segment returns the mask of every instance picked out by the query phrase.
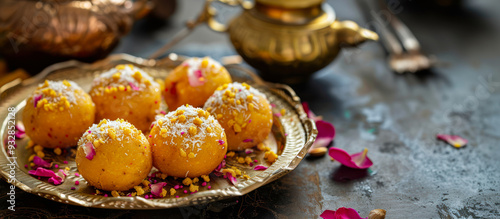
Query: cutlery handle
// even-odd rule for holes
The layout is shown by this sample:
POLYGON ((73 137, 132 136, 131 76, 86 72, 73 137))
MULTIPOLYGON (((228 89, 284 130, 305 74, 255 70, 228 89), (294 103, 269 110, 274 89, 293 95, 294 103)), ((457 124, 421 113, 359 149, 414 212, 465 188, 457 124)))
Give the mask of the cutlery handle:
POLYGON ((390 31, 385 23, 382 19, 376 12, 372 10, 370 13, 372 17, 376 22, 376 26, 375 28, 379 31, 382 36, 382 41, 384 45, 389 52, 390 53, 394 55, 398 55, 403 53, 403 50, 399 42, 394 34, 390 31))
POLYGON ((402 22, 397 17, 393 15, 390 22, 396 33, 399 37, 403 45, 407 51, 419 51, 420 49, 420 45, 417 39, 416 38, 406 25, 402 22))

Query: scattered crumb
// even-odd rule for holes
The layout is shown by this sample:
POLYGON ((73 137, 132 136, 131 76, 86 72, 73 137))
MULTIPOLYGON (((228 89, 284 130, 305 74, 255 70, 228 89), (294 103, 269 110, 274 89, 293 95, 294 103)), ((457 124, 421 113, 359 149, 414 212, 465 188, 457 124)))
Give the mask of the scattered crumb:
POLYGON ((134 186, 135 191, 136 189, 137 195, 143 195, 145 193, 143 189, 141 188, 143 187, 138 186, 134 186))
POLYGON ((197 192, 199 188, 199 186, 195 186, 194 184, 191 184, 189 188, 190 192, 197 192))
POLYGON ((121 195, 115 190, 114 189, 111 193, 112 196, 114 197, 118 197, 121 195))
POLYGON ((210 177, 207 175, 202 175, 201 178, 204 178, 202 179, 206 182, 210 182, 210 177))
POLYGON ((187 186, 192 184, 194 182, 189 178, 185 178, 182 182, 183 184, 187 186))

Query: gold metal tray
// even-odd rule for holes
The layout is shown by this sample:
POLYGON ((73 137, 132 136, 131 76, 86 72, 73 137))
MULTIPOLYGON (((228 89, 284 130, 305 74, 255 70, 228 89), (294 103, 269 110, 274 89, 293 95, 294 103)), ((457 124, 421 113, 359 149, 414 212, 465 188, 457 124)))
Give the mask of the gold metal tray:
MULTIPOLYGON (((79 84, 84 90, 89 91, 93 77, 119 64, 133 64, 140 67, 154 77, 162 79, 185 58, 172 54, 161 60, 144 59, 124 54, 116 54, 96 63, 88 64, 72 61, 55 64, 47 68, 37 76, 23 81, 17 80, 5 85, 0 88, 0 118, 1 126, 0 133, 2 148, 0 156, 0 175, 10 183, 23 190, 51 200, 69 204, 89 207, 119 209, 147 209, 179 207, 206 203, 237 196, 241 196, 283 176, 295 168, 304 157, 315 139, 317 132, 314 122, 308 118, 301 105, 299 98, 291 88, 285 85, 266 83, 249 70, 238 65, 225 65, 234 81, 246 82, 265 93, 277 112, 284 108, 287 113, 282 116, 275 116, 271 135, 266 144, 280 156, 266 171, 254 171, 251 167, 238 166, 237 162, 229 160, 227 164, 236 166, 245 171, 251 178, 247 180, 238 178, 238 184, 234 186, 221 177, 212 177, 210 190, 204 188, 193 194, 181 194, 179 198, 168 196, 164 198, 148 199, 141 197, 105 197, 101 195, 92 195, 96 191, 81 177, 76 177, 73 173, 77 171, 74 159, 69 156, 58 156, 52 153, 47 153, 46 157, 50 158, 62 168, 69 167, 71 173, 61 185, 55 186, 44 180, 40 180, 28 174, 28 170, 25 166, 31 153, 26 147, 29 138, 20 139, 16 141, 17 147, 12 155, 8 155, 6 141, 8 134, 8 128, 12 125, 12 121, 22 121, 21 114, 27 98, 36 87, 46 79, 57 80, 67 79, 72 80, 79 84), (16 161, 14 170, 16 179, 11 177, 11 161, 16 161), (15 117, 9 113, 9 109, 15 109, 15 117), (76 180, 81 181, 79 186, 74 185, 76 180), (64 164, 63 160, 69 160, 68 164, 64 164), (76 191, 70 188, 77 187, 76 191)), ((252 155, 261 163, 265 163, 262 152, 257 152, 252 155)))

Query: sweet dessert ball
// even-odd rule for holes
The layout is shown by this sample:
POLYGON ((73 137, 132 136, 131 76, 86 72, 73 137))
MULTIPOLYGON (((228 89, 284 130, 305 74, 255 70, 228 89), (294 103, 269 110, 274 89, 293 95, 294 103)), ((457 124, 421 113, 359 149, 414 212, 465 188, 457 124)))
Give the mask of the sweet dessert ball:
POLYGON ((235 82, 230 84, 226 84, 218 88, 205 104, 204 108, 213 115, 215 116, 225 131, 228 139, 229 150, 241 150, 252 147, 265 140, 269 134, 271 130, 273 120, 271 107, 265 95, 245 83, 239 83, 235 82))
POLYGON ((99 189, 110 191, 116 190, 121 191, 128 190, 141 183, 149 174, 152 167, 152 158, 151 149, 147 139, 142 132, 138 130, 131 124, 121 119, 112 121, 105 119, 98 124, 92 125, 83 135, 79 140, 77 152, 75 160, 79 172, 89 184, 99 189))
POLYGON ((46 80, 43 84, 40 84, 28 99, 24 108, 23 115, 23 122, 26 129, 26 133, 35 143, 48 148, 63 148, 76 145, 83 132, 94 122, 95 114, 95 106, 89 95, 85 92, 75 83, 71 81, 50 81, 46 80))
POLYGON ((172 111, 156 120, 149 136, 149 141, 152 148, 154 166, 162 172, 170 176, 179 177, 197 177, 208 174, 214 170, 222 161, 227 151, 227 143, 224 131, 216 119, 203 109, 190 106, 181 106, 177 110, 172 111))
POLYGON ((197 57, 188 59, 175 69, 166 77, 164 97, 167 104, 170 109, 175 109, 180 106, 187 104, 192 105, 195 107, 202 107, 206 100, 210 97, 217 87, 227 83, 231 83, 231 78, 227 70, 216 61, 208 57, 202 58, 195 58, 197 57))
POLYGON ((113 120, 121 118, 131 123, 140 130, 147 131, 154 120, 157 111, 160 107, 161 99, 161 92, 160 87, 154 79, 142 70, 132 65, 117 65, 116 67, 100 75, 94 79, 92 88, 90 94, 96 106, 96 121, 107 119, 113 120))

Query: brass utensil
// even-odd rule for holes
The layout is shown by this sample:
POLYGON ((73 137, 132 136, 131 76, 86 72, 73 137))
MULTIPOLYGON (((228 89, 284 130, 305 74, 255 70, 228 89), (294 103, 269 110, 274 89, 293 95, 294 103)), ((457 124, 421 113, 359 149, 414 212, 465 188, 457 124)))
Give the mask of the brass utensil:
POLYGON ((193 27, 205 21, 211 29, 218 32, 227 32, 234 47, 241 57, 248 63, 260 71, 263 78, 267 80, 284 82, 291 84, 303 83, 308 77, 334 60, 342 47, 355 46, 367 40, 378 40, 378 35, 371 31, 360 27, 352 21, 338 21, 332 8, 322 0, 255 0, 255 4, 241 0, 221 0, 217 1, 230 5, 239 5, 245 10, 226 25, 220 23, 215 19, 216 11, 210 4, 218 0, 206 0, 203 10, 194 22, 188 23, 187 27, 174 37, 172 41, 153 54, 150 58, 155 58, 162 54, 191 31, 193 27))

